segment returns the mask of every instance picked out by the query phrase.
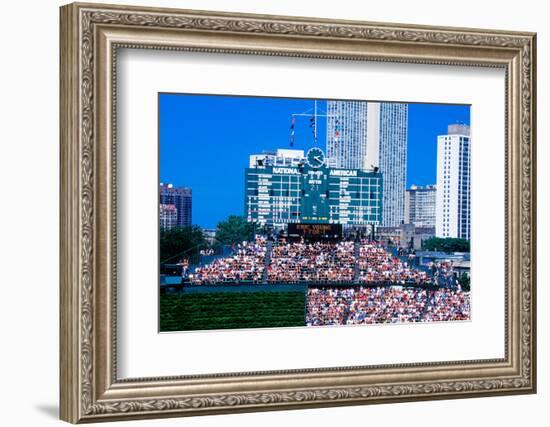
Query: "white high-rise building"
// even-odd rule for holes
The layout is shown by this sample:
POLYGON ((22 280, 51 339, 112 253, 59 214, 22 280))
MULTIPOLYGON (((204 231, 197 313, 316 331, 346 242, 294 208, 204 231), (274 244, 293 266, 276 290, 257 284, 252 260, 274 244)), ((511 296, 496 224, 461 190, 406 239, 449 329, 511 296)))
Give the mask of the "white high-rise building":
POLYGON ((437 154, 437 179, 436 202, 436 236, 469 239, 471 227, 470 221, 470 126, 457 124, 458 125, 449 125, 447 135, 438 135, 437 154))
POLYGON ((434 185, 422 186, 413 185, 406 191, 405 202, 405 224, 413 224, 418 227, 435 227, 436 207, 436 186, 434 185))
POLYGON ((382 227, 400 226, 404 220, 406 172, 408 104, 355 101, 327 101, 327 156, 333 163, 334 167, 360 169, 366 171, 377 169, 382 173, 382 190, 383 194, 382 209, 382 227))

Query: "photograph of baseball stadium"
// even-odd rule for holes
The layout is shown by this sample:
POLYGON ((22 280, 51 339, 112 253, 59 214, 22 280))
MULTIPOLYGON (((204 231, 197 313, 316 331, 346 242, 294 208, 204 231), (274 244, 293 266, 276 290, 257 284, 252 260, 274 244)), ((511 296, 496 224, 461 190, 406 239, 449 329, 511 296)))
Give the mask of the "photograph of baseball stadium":
POLYGON ((159 137, 159 332, 224 329, 338 326, 471 320, 470 251, 470 105, 345 100, 160 93, 158 97, 159 137))

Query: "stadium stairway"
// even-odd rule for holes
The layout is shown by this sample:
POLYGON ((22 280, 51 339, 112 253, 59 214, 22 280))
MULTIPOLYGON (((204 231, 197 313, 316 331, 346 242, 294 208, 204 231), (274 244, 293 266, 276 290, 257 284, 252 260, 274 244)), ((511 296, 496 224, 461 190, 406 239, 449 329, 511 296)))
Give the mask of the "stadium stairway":
POLYGON ((264 259, 264 269, 262 273, 262 284, 267 284, 268 282, 268 268, 271 262, 271 258, 273 243, 273 241, 269 240, 268 239, 266 246, 266 255, 264 259))
POLYGON ((359 282, 360 274, 360 268, 359 264, 360 254, 360 242, 355 240, 354 245, 354 255, 355 261, 354 270, 353 283, 357 283, 359 282))
POLYGON ((432 290, 428 289, 427 288, 426 293, 427 297, 426 302, 423 309, 421 314, 421 318, 425 318, 431 305, 432 305, 430 302, 431 298, 430 298, 433 292, 432 290))

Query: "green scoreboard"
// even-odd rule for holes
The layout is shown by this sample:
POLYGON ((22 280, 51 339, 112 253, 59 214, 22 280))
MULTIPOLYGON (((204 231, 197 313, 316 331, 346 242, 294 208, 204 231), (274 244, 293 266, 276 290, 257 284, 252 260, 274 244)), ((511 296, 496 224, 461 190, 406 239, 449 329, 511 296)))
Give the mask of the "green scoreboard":
POLYGON ((290 223, 321 223, 357 226, 377 225, 381 222, 382 188, 382 177, 380 172, 369 172, 353 169, 343 169, 327 167, 323 151, 315 147, 308 151, 303 163, 299 166, 264 166, 245 169, 245 213, 248 221, 281 228, 290 223))

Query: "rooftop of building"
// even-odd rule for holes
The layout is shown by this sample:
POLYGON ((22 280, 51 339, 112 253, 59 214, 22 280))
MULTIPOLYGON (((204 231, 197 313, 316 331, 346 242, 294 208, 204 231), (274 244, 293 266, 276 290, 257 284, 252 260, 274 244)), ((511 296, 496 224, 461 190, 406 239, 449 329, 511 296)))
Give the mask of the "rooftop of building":
POLYGON ((192 193, 192 189, 189 187, 177 187, 170 183, 166 183, 160 182, 159 186, 161 191, 163 191, 175 193, 188 194, 190 195, 192 193))
POLYGON ((436 190, 436 185, 434 184, 423 186, 412 184, 408 190, 406 191, 415 190, 436 190))
POLYGON ((457 124, 452 124, 448 125, 447 134, 450 135, 455 135, 470 136, 470 127, 469 125, 456 123, 457 124))

